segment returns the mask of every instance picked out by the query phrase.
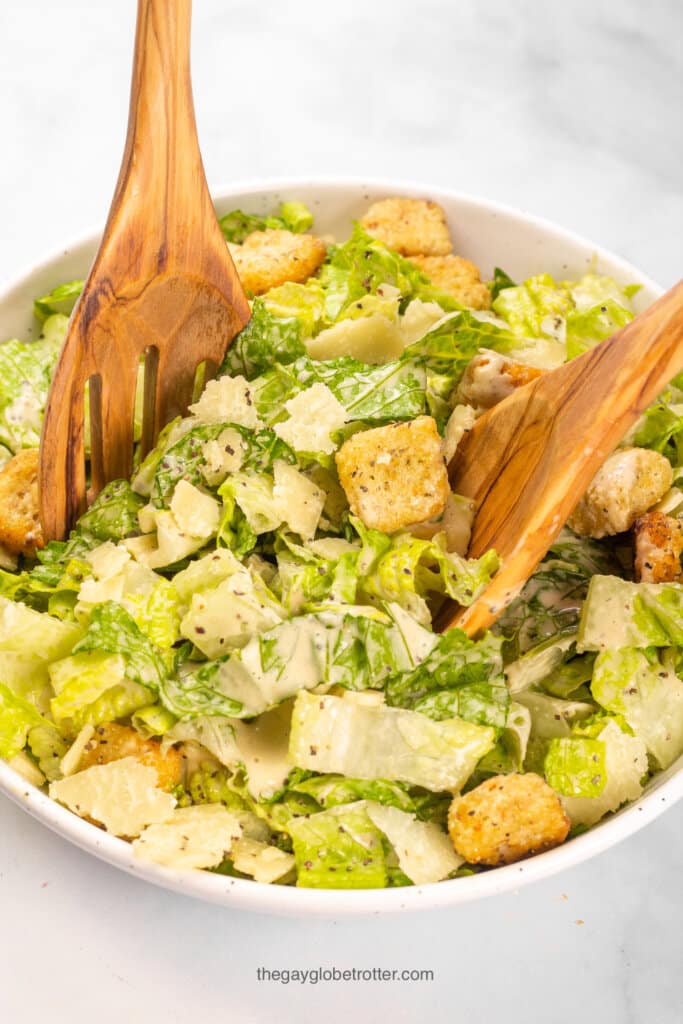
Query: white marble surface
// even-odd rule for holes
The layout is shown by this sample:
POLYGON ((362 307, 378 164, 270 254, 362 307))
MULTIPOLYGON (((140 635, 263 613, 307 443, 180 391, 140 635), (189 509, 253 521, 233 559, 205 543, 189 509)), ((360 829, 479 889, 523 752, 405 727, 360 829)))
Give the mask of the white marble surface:
MULTIPOLYGON (((209 181, 215 184, 252 176, 337 173, 420 179, 498 199, 561 222, 628 258, 666 286, 679 276, 683 221, 681 107, 681 15, 678 0, 589 0, 559 5, 538 1, 350 0, 338 5, 296 0, 284 4, 195 0, 194 72, 197 113, 209 181)), ((680 1019, 683 815, 676 809, 619 847, 550 881, 476 905, 409 917, 335 922, 288 921, 228 912, 149 887, 87 857, 2 800, 0 804, 0 1014, 8 1024, 150 1021, 252 1022, 383 1019, 485 1024, 491 1021, 604 1024, 672 1024, 680 1019), (258 984, 256 967, 312 968, 321 965, 432 968, 434 983, 258 984)), ((0 279, 15 272, 103 218, 112 193, 124 138, 134 7, 132 0, 27 0, 0 4, 0 232, 0 279)))

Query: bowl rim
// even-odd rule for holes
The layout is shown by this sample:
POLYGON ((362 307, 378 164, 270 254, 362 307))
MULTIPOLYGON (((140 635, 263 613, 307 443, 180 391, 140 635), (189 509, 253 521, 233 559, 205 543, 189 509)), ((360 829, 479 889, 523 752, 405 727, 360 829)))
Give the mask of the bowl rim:
MULTIPOLYGON (((23 778, 7 763, 0 759, 0 791, 50 829, 83 850, 116 867, 163 888, 236 909, 288 916, 310 916, 335 917, 438 909, 514 890, 582 863, 644 827, 683 796, 683 769, 673 766, 656 776, 649 791, 614 815, 563 845, 523 861, 470 876, 436 883, 392 889, 340 890, 300 888, 265 884, 201 871, 172 869, 135 859, 130 844, 84 821, 23 778)), ((364 189, 464 203, 487 214, 496 214, 537 227, 541 232, 594 254, 615 266, 620 274, 633 277, 656 296, 664 289, 626 260, 570 230, 518 208, 459 191, 406 180, 353 176, 297 176, 238 180, 209 190, 217 202, 238 196, 242 198, 272 192, 318 189, 324 191, 364 189)), ((83 245, 96 244, 103 228, 98 224, 0 283, 0 307, 29 279, 83 245)))

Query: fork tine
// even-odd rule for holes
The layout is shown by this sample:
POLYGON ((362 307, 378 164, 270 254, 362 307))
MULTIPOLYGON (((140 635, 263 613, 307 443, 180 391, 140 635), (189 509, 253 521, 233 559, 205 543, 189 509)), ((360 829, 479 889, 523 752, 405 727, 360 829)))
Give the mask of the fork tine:
POLYGON ((58 368, 51 390, 43 426, 38 486, 41 524, 45 541, 65 538, 86 507, 86 486, 84 432, 84 384, 78 376, 73 382, 68 379, 68 371, 60 375, 58 368))
POLYGON ((138 371, 138 359, 133 359, 128 367, 117 366, 116 374, 103 372, 101 390, 101 420, 97 427, 101 437, 102 463, 102 478, 97 480, 93 479, 93 490, 96 495, 106 481, 129 478, 132 472, 133 464, 134 434, 134 420, 138 371))
POLYGON ((155 426, 155 439, 163 427, 175 417, 186 415, 189 404, 193 401, 194 388, 197 365, 192 362, 184 362, 172 350, 160 353, 155 400, 154 418, 155 426))

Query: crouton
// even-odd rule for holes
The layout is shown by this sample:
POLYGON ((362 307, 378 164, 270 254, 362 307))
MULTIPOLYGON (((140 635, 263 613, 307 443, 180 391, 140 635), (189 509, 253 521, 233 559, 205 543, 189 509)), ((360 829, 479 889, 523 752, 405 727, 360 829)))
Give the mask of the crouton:
POLYGON ((479 411, 490 408, 511 394, 516 388, 524 385, 541 376, 543 371, 535 367, 516 362, 493 351, 481 350, 469 363, 458 386, 457 393, 458 401, 472 406, 479 411))
POLYGON ((525 857, 559 845, 566 839, 571 822, 565 813, 557 793, 537 773, 502 775, 490 778, 465 795, 454 799, 450 807, 448 817, 448 830, 455 849, 467 862, 494 866, 512 863, 525 857))
POLYGON ((664 456, 651 450, 633 447, 616 450, 605 462, 592 481, 583 497, 568 520, 569 527, 577 534, 597 539, 625 532, 632 526, 636 519, 657 503, 671 486, 673 475, 672 467, 664 456))
POLYGON ((325 259, 327 248, 324 240, 308 234, 296 234, 286 230, 270 230, 252 232, 241 245, 228 245, 243 286, 247 294, 260 295, 273 288, 288 282, 304 283, 316 271, 325 259))
POLYGON ((369 527, 390 533, 408 525, 438 516, 443 512, 450 491, 441 442, 434 419, 428 416, 421 416, 412 421, 385 426, 356 433, 343 444, 336 456, 339 478, 353 512, 369 527))
POLYGON ((479 268, 475 264, 461 256, 449 254, 445 256, 417 255, 411 257, 411 261, 429 278, 433 285, 463 305, 475 309, 489 309, 491 305, 491 293, 486 284, 481 281, 479 268))
POLYGON ((173 789, 181 780, 182 759, 179 751, 171 747, 162 755, 160 741, 153 739, 144 739, 133 727, 112 723, 104 723, 95 727, 95 733, 86 744, 78 766, 79 771, 97 765, 102 765, 128 757, 133 757, 140 762, 156 769, 159 787, 165 790, 173 789))
POLYGON ((681 562, 683 551, 683 521, 666 515, 662 512, 652 511, 637 518, 634 525, 635 559, 635 577, 638 582, 662 583, 683 581, 683 568, 681 562))
POLYGON ((452 252, 452 245, 444 212, 440 206, 432 201, 399 197, 392 197, 377 202, 372 205, 360 222, 366 232, 400 254, 409 257, 419 255, 444 256, 452 252))
POLYGON ((10 459, 0 471, 0 543, 13 554, 33 555, 36 549, 44 546, 39 516, 38 491, 38 476, 39 452, 37 448, 22 450, 10 459))

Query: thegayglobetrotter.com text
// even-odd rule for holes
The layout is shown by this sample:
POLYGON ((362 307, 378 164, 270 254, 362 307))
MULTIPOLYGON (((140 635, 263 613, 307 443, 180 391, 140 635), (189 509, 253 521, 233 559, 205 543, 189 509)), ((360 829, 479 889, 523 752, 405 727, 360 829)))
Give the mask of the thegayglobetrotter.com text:
POLYGON ((339 968, 334 966, 328 967, 320 967, 306 969, 294 968, 289 969, 257 967, 256 972, 257 981, 275 982, 281 984, 309 984, 313 985, 326 982, 350 981, 359 982, 373 981, 388 982, 434 982, 434 970, 428 969, 365 967, 339 968))

